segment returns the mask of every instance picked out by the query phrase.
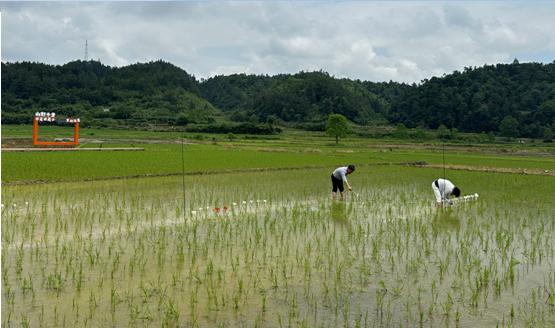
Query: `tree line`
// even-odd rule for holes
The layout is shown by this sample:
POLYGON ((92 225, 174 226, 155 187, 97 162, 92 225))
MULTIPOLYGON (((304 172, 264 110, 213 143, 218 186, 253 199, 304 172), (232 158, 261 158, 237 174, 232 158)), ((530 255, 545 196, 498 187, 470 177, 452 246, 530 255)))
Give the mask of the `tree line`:
POLYGON ((530 63, 519 64, 516 60, 511 64, 486 65, 478 68, 467 67, 461 72, 456 71, 451 74, 422 81, 420 85, 401 90, 399 95, 393 97, 383 94, 391 102, 390 122, 401 123, 409 127, 425 127, 435 129, 441 125, 467 132, 498 132, 505 135, 528 137, 543 137, 552 133, 554 128, 555 110, 555 63, 548 64, 530 63))
POLYGON ((2 63, 2 122, 9 124, 31 123, 33 113, 37 111, 53 111, 62 115, 81 116, 83 125, 109 126, 113 125, 136 126, 147 126, 152 124, 203 123, 211 123, 220 111, 201 96, 198 82, 195 78, 179 68, 167 62, 159 61, 131 65, 119 68, 106 66, 96 61, 74 61, 61 66, 27 62, 15 63, 2 63))
POLYGON ((85 124, 104 126, 148 127, 154 124, 163 126, 180 125, 198 131, 220 131, 224 133, 240 131, 278 131, 270 127, 277 125, 296 127, 311 130, 324 130, 330 114, 341 114, 356 125, 387 124, 412 128, 436 129, 441 126, 464 132, 488 132, 517 137, 543 137, 553 134, 555 114, 555 63, 519 63, 515 59, 514 63, 470 67, 439 77, 433 77, 414 84, 391 82, 375 82, 336 78, 324 71, 304 72, 271 76, 236 74, 199 80, 178 67, 163 61, 140 63, 118 68, 104 65, 96 61, 76 61, 61 65, 24 62, 2 63, 2 123, 7 124, 30 123, 34 111, 55 111, 61 114, 80 116, 85 124))

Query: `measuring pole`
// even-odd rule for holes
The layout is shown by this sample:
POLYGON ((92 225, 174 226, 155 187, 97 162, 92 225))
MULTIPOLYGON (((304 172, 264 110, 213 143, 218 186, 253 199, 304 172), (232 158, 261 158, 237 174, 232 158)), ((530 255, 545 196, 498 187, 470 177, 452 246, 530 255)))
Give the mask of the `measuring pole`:
POLYGON ((182 134, 181 137, 181 145, 182 173, 182 184, 183 204, 183 211, 182 209, 183 215, 183 219, 185 220, 186 201, 185 188, 185 174, 184 176, 185 170, 184 151, 184 134, 182 134))
MULTIPOLYGON (((446 183, 445 178, 446 180, 445 165, 445 142, 443 138, 442 139, 442 150, 443 168, 443 178, 444 182, 443 185, 442 198, 444 197, 445 197, 445 189, 446 183)), ((443 198, 442 201, 442 208, 444 207, 443 200, 443 198)))

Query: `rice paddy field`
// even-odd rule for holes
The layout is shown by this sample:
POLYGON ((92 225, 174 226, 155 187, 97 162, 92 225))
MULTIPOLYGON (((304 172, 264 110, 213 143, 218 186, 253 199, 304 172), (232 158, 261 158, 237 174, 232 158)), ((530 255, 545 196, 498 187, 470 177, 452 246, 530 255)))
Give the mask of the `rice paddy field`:
MULTIPOLYGON (((406 160, 438 161, 441 155, 429 150, 384 151, 366 147, 342 152, 323 147, 307 152, 281 146, 286 150, 262 151, 256 142, 240 146, 200 145, 197 161, 186 161, 183 169, 190 174, 88 181, 77 175, 50 174, 54 183, 26 184, 49 176, 39 169, 62 154, 2 154, 2 185, 2 327, 551 327, 555 325, 555 176, 461 170, 447 170, 447 177, 461 187, 463 194, 479 193, 480 198, 443 209, 434 208, 431 182, 444 174, 439 168, 405 166, 394 164, 406 160), (330 173, 336 165, 349 163, 362 164, 349 179, 355 191, 342 200, 330 198, 330 173), (235 165, 252 171, 221 171, 235 165), (37 175, 25 181, 23 168, 29 168, 27 175, 37 175)), ((451 152, 447 158, 465 165, 553 170, 554 157, 523 157, 451 152)), ((164 145, 141 154, 150 155, 171 173, 181 164, 177 151, 170 164, 159 158, 180 145, 164 145)), ((155 165, 142 163, 137 175, 155 165)), ((95 156, 138 156, 134 154, 99 154, 95 156)), ((94 158, 88 160, 100 167, 107 164, 94 158)), ((105 177, 126 176, 105 171, 105 177)), ((111 162, 129 165, 121 157, 111 162)))

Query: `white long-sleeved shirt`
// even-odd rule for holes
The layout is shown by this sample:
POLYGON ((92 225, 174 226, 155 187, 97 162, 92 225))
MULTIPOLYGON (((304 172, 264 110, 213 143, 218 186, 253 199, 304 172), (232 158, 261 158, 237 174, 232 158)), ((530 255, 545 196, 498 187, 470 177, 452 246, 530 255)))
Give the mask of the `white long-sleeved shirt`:
POLYGON ((346 177, 347 173, 348 167, 340 167, 336 169, 335 169, 332 174, 337 179, 341 180, 345 182, 348 182, 346 177))
POLYGON ((455 186, 451 181, 444 179, 439 178, 439 179, 433 181, 432 185, 436 199, 437 203, 442 202, 442 200, 446 200, 451 194, 452 193, 455 186), (439 182, 438 183, 438 186, 435 185, 435 181, 439 182))

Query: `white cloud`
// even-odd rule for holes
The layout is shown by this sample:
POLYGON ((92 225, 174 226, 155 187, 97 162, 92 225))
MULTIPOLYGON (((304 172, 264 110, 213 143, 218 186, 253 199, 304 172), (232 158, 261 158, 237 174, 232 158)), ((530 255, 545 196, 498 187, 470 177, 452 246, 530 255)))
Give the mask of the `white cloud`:
POLYGON ((117 52, 120 47, 113 41, 109 39, 94 39, 98 45, 98 49, 102 51, 109 62, 115 63, 116 66, 122 66, 130 64, 129 61, 122 57, 117 52))
POLYGON ((526 2, 412 2, 142 2, 62 3, 38 2, 26 3, 0 2, 2 13, 2 59, 6 61, 28 60, 59 64, 84 57, 84 42, 89 39, 89 58, 99 59, 105 64, 118 66, 158 59, 170 61, 198 77, 244 72, 258 74, 294 73, 303 70, 324 70, 335 76, 376 81, 391 80, 413 82, 472 66, 512 61, 517 56, 521 61, 532 60, 553 61, 555 56, 555 23, 555 4, 547 2, 532 3, 526 2))

